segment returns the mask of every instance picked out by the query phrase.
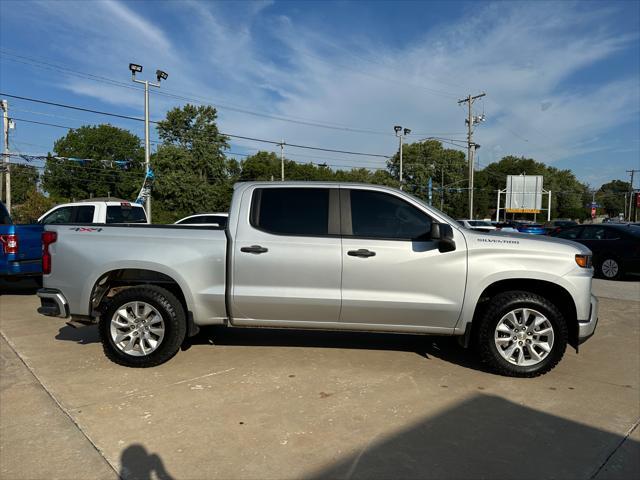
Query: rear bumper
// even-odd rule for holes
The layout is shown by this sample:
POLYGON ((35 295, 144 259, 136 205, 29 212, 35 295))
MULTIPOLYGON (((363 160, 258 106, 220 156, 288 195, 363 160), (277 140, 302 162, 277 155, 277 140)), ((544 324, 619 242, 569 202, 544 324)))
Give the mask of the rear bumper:
POLYGON ((60 291, 55 289, 44 288, 38 290, 37 294, 41 301, 41 306, 37 310, 41 315, 63 318, 70 318, 68 303, 65 297, 60 291))
POLYGON ((591 295, 591 306, 589 318, 588 320, 578 320, 578 344, 582 344, 587 340, 594 335, 598 320, 598 305, 599 303, 597 297, 591 295))
POLYGON ((39 275, 42 273, 42 266, 41 259, 33 259, 31 260, 9 260, 0 263, 0 276, 39 275))

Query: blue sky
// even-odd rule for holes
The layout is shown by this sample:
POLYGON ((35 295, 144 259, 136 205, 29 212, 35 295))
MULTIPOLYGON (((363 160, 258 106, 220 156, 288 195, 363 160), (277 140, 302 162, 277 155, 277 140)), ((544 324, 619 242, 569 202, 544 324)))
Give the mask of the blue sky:
MULTIPOLYGON (((323 147, 390 154, 398 147, 392 129, 396 123, 413 129, 409 142, 433 135, 464 140, 464 108, 457 105, 457 98, 485 91, 488 95, 474 107, 488 119, 474 131, 482 166, 509 154, 524 155, 560 168, 568 168, 594 188, 614 178, 627 179, 625 169, 640 168, 640 2, 310 2, 242 2, 8 1, 0 1, 0 92, 137 116, 142 115, 142 95, 129 81, 128 62, 144 64, 143 78, 152 78, 156 67, 167 71, 170 77, 152 97, 152 118, 162 118, 167 109, 185 102, 166 93, 210 103, 218 107, 221 132, 323 147)), ((12 117, 71 126, 108 121, 143 136, 142 126, 138 123, 9 99, 12 117)), ((12 148, 28 153, 48 152, 65 130, 17 121, 17 129, 12 132, 12 148)), ((342 166, 383 167, 384 159, 285 149, 288 158, 342 166)), ((249 141, 233 141, 232 151, 245 154, 274 147, 249 141)))

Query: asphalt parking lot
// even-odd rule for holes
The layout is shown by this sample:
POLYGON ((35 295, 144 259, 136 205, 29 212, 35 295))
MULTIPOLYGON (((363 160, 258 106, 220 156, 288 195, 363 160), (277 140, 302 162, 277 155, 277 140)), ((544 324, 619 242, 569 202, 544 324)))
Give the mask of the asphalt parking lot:
POLYGON ((103 356, 95 326, 78 329, 36 314, 37 300, 30 285, 13 285, 0 299, 0 479, 65 478, 135 479, 164 478, 274 479, 289 478, 639 478, 640 467, 640 282, 607 282, 596 279, 594 289, 601 301, 600 322, 595 336, 577 354, 569 349, 559 367, 537 379, 509 379, 486 372, 473 355, 447 339, 412 336, 247 329, 211 329, 200 334, 190 347, 159 368, 137 370, 116 366, 103 356))

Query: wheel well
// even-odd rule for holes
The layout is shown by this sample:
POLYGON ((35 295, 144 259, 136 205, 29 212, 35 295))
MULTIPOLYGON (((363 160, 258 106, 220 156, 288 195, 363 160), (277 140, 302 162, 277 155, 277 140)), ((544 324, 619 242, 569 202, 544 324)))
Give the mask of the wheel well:
POLYGON ((106 273, 99 278, 93 288, 91 296, 91 311, 101 311, 106 299, 127 288, 139 285, 151 284, 160 286, 168 290, 176 296, 183 306, 185 313, 189 311, 187 306, 185 297, 178 283, 172 278, 165 274, 151 270, 139 269, 118 269, 106 273))
POLYGON ((566 320, 569 333, 569 344, 577 349, 578 343, 578 328, 577 315, 575 303, 571 295, 567 290, 560 286, 551 282, 541 280, 527 279, 509 279, 496 282, 488 286, 482 293, 475 308, 472 325, 477 324, 476 319, 480 318, 484 312, 490 299, 503 292, 520 290, 538 294, 549 300, 559 309, 566 320))

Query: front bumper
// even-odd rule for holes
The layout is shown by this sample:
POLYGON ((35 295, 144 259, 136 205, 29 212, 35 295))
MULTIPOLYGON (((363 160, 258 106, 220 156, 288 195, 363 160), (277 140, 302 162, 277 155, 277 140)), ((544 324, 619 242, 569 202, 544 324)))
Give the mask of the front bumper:
POLYGON ((591 294, 591 305, 589 319, 587 320, 578 320, 578 344, 582 344, 592 336, 594 335, 598 320, 598 305, 599 303, 597 297, 591 294))
POLYGON ((70 318, 68 303, 63 294, 59 290, 46 288, 43 288, 38 290, 37 294, 41 301, 41 306, 36 310, 43 315, 64 318, 70 318))

